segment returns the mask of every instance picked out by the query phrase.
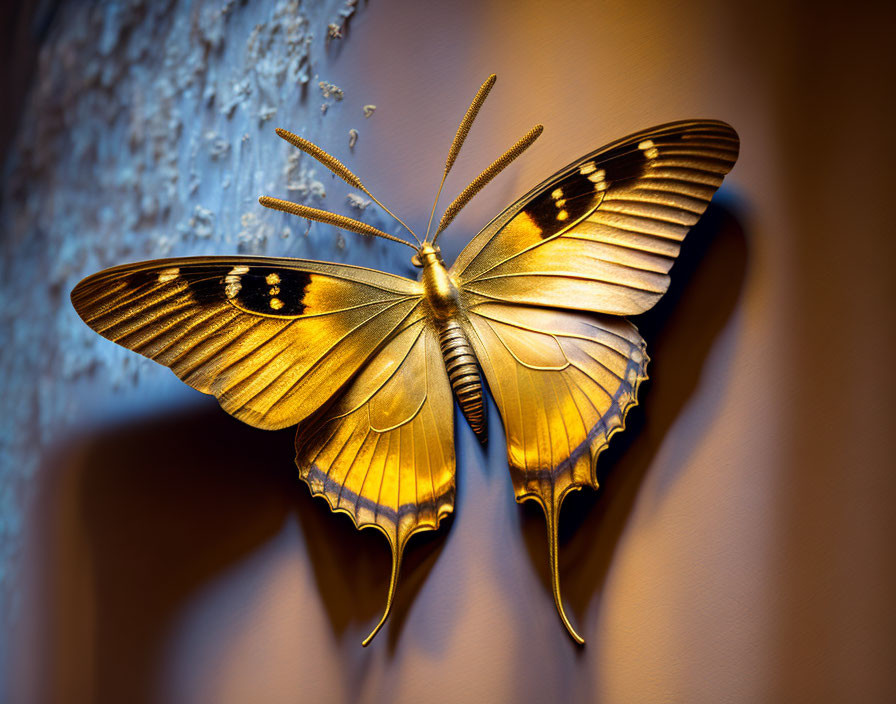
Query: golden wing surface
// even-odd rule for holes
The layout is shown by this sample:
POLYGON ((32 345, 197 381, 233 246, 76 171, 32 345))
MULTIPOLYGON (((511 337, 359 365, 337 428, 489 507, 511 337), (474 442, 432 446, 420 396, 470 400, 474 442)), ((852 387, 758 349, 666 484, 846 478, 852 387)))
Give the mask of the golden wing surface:
POLYGON ((374 630, 363 642, 366 646, 384 623, 390 611, 404 547, 413 533, 437 528, 442 517, 453 511, 455 487, 455 463, 453 429, 453 397, 434 326, 427 320, 417 320, 396 333, 355 378, 338 401, 317 418, 301 427, 296 439, 296 461, 301 475, 315 495, 325 497, 332 510, 348 514, 358 528, 375 527, 388 538, 393 560, 386 610, 374 630))
POLYGON ((394 332, 421 316, 421 289, 417 282, 365 268, 293 259, 257 257, 197 257, 154 261, 110 268, 84 279, 72 292, 72 304, 85 322, 102 336, 167 366, 192 387, 217 397, 224 410, 248 424, 265 429, 277 429, 297 424, 325 404, 394 332))
POLYGON ((645 343, 633 325, 622 318, 606 315, 485 302, 468 310, 465 328, 504 422, 510 468, 517 502, 533 499, 540 503, 547 518, 553 594, 561 619, 578 643, 584 642, 569 623, 562 606, 557 569, 557 521, 562 500, 569 491, 586 486, 597 488, 595 461, 614 433, 623 428, 627 411, 637 404, 637 387, 647 377, 645 343))
POLYGON ((464 249, 450 271, 461 289, 489 300, 583 310, 620 315, 638 314, 651 308, 669 287, 669 271, 680 250, 681 241, 700 216, 737 158, 739 143, 736 131, 721 121, 686 121, 659 126, 622 139, 581 158, 542 183, 487 225, 464 249))

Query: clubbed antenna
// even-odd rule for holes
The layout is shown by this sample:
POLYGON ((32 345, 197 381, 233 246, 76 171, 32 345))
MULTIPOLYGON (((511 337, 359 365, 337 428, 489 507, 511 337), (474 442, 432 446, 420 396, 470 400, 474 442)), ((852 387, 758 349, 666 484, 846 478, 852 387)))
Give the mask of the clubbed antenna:
POLYGON ((282 128, 276 128, 277 135, 297 148, 313 157, 353 187, 363 190, 364 186, 358 177, 352 172, 339 160, 311 142, 282 128))
POLYGON ((403 244, 416 251, 416 247, 410 243, 380 230, 360 221, 336 214, 292 202, 265 196, 261 196, 259 200, 260 204, 266 207, 331 225, 360 234, 380 237, 403 244))
MULTIPOLYGON (((375 198, 356 175, 352 172, 339 160, 316 145, 282 128, 276 128, 276 134, 297 148, 311 156, 349 184, 362 191, 386 212, 407 229, 417 242, 421 244, 420 240, 412 230, 399 218, 375 198)), ((398 241, 403 241, 396 238, 392 238, 398 241)))
POLYGON ((439 235, 451 222, 465 205, 488 183, 519 156, 539 137, 543 130, 543 126, 539 124, 532 128, 529 132, 482 172, 447 208, 440 221, 439 226, 433 238, 434 243, 439 235))
POLYGON ((450 171, 465 140, 470 130, 472 124, 485 100, 496 81, 496 75, 492 74, 488 78, 481 86, 478 91, 460 124, 448 154, 446 161, 445 174, 450 171))
POLYGON ((424 241, 428 238, 429 233, 437 204, 446 179, 470 130, 472 124, 491 89, 496 81, 496 75, 492 74, 481 86, 462 120, 452 143, 446 160, 446 164, 442 179, 432 209, 424 241))

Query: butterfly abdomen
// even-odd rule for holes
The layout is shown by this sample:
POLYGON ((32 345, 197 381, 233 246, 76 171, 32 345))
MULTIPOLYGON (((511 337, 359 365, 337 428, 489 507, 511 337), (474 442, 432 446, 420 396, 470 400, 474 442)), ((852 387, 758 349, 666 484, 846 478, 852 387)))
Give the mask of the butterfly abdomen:
POLYGON ((462 328, 456 320, 452 319, 441 324, 439 335, 439 341, 446 368, 453 391, 465 416, 480 442, 484 443, 486 439, 486 423, 482 384, 476 357, 462 328))

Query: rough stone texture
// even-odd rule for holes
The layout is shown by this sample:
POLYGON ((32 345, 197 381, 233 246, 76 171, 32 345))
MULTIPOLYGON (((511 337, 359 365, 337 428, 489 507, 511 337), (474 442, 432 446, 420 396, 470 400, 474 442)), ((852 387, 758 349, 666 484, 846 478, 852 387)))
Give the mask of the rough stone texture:
MULTIPOLYGON (((132 0, 123 2, 71 3, 62 7, 41 50, 33 86, 3 172, 0 304, 0 335, 4 348, 0 380, 0 625, 5 633, 17 614, 16 572, 22 555, 22 532, 32 478, 44 451, 83 409, 86 390, 138 385, 145 374, 158 374, 152 363, 103 341, 77 318, 68 301, 69 291, 82 277, 105 267, 133 260, 182 255, 240 253, 283 255, 352 262, 388 268, 395 249, 262 209, 256 199, 264 192, 353 215, 393 232, 394 224, 359 200, 348 201, 340 185, 321 166, 277 138, 272 129, 279 123, 327 146, 350 164, 344 138, 350 120, 357 120, 363 100, 347 95, 323 99, 332 109, 322 115, 318 80, 326 81, 328 40, 327 24, 345 22, 355 11, 355 2, 269 2, 132 0)), ((0 638, 0 665, 8 661, 8 639, 0 638)))

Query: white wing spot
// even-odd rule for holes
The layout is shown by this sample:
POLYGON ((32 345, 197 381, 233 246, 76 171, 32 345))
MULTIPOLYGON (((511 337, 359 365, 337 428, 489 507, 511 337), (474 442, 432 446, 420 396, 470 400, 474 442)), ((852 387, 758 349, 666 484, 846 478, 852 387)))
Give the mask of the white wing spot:
POLYGON ((649 140, 645 140, 638 144, 638 148, 644 152, 645 156, 649 159, 656 159, 659 153, 653 141, 648 139, 649 140))
POLYGON ((595 190, 599 191, 603 191, 607 189, 609 184, 605 181, 606 173, 605 169, 601 169, 587 176, 590 181, 595 184, 595 190))
POLYGON ((171 281, 175 279, 179 276, 179 268, 175 267, 171 268, 168 268, 161 271, 158 276, 158 283, 166 283, 171 281))
POLYGON ((276 298, 271 298, 269 304, 272 309, 277 310, 281 309, 285 305, 280 299, 276 298))
POLYGON ((276 273, 271 273, 266 276, 266 283, 271 286, 275 286, 281 282, 280 276, 276 273))
POLYGON ((225 289, 225 295, 230 299, 235 298, 241 289, 241 276, 249 271, 249 267, 245 265, 239 265, 232 268, 228 274, 224 277, 225 289))
POLYGON ((227 298, 231 299, 237 296, 237 295, 241 289, 241 285, 239 281, 238 277, 229 277, 225 277, 225 294, 227 298), (228 280, 232 278, 236 280, 228 280))
POLYGON ((551 194, 552 198, 556 200, 557 199, 559 199, 563 197, 563 193, 562 188, 556 188, 551 194))
POLYGON ((586 176, 592 173, 596 170, 596 166, 594 160, 588 162, 580 167, 579 172, 581 175, 586 176))
POLYGON ((561 210, 557 215, 557 220, 562 222, 563 221, 567 220, 569 216, 568 212, 565 210, 561 210))

